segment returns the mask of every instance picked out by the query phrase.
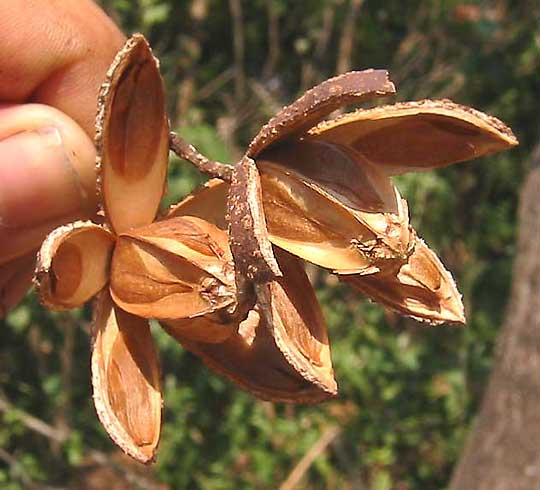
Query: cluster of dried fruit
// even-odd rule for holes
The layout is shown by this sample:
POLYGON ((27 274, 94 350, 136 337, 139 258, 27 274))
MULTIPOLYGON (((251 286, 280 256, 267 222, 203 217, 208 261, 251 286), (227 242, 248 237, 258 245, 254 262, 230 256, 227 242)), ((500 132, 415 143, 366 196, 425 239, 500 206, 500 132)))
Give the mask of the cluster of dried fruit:
POLYGON ((353 112, 321 123, 331 112, 343 105, 395 93, 385 71, 350 72, 322 83, 279 112, 255 137, 243 159, 233 167, 209 161, 174 135, 170 146, 203 170, 217 177, 156 219, 166 180, 170 132, 164 106, 164 90, 157 64, 144 37, 135 34, 116 57, 100 95, 97 123, 98 187, 103 223, 77 222, 54 230, 45 241, 38 256, 37 282, 42 302, 52 309, 75 308, 96 295, 93 331, 92 378, 95 405, 100 419, 113 440, 127 453, 143 463, 153 460, 160 433, 162 403, 158 362, 147 319, 154 318, 183 346, 201 357, 209 366, 263 399, 293 402, 317 402, 337 394, 326 327, 314 293, 304 271, 302 259, 329 270, 371 298, 403 314, 432 323, 464 323, 463 307, 452 277, 410 226, 407 205, 389 178, 404 171, 435 168, 509 148, 517 143, 510 130, 496 119, 445 100, 404 103, 353 112))

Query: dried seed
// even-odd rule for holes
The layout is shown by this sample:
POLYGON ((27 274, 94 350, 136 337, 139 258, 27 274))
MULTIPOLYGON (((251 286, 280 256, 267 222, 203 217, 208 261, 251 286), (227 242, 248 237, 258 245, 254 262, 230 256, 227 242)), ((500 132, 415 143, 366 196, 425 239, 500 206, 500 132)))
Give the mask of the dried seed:
POLYGON ((209 313, 233 304, 235 297, 233 270, 227 245, 226 233, 213 226, 195 217, 179 217, 145 226, 120 235, 114 252, 111 268, 110 290, 114 301, 127 312, 146 318, 175 319, 189 318, 209 313))
POLYGON ((261 164, 262 175, 263 201, 271 241, 279 247, 317 265, 332 269, 356 269, 368 272, 372 267, 372 262, 368 256, 354 245, 353 240, 375 240, 376 236, 342 206, 307 184, 300 176, 268 162, 261 164))
MULTIPOLYGON (((309 143, 299 142, 264 153, 258 163, 263 175, 267 166, 272 164, 284 167, 283 173, 289 178, 297 178, 325 200, 326 204, 320 204, 321 209, 312 212, 322 214, 332 207, 340 207, 357 220, 365 230, 359 230, 358 235, 349 238, 348 243, 367 255, 372 261, 397 258, 405 260, 412 249, 414 238, 409 225, 407 206, 400 196, 398 191, 389 178, 375 168, 353 150, 339 145, 322 142, 309 143)), ((348 267, 342 266, 336 270, 354 270, 355 265, 348 267)), ((271 218, 267 211, 269 223, 271 218)), ((272 226, 268 226, 272 234, 272 226)))

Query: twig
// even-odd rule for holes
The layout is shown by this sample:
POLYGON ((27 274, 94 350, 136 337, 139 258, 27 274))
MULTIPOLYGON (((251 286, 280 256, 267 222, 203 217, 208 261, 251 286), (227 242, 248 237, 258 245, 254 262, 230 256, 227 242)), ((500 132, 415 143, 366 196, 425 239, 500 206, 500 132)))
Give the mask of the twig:
POLYGON ((228 68, 206 84, 201 87, 195 97, 198 102, 202 101, 212 95, 219 90, 232 79, 234 75, 234 71, 232 68, 228 68))
POLYGON ((235 64, 235 97, 237 102, 241 100, 244 96, 245 79, 244 72, 244 36, 243 17, 241 0, 229 0, 229 4, 233 23, 234 62, 235 64))
POLYGON ((280 53, 279 17, 274 2, 267 2, 268 26, 268 50, 267 59, 263 71, 263 77, 267 79, 271 78, 273 76, 279 59, 280 53))
POLYGON ((356 23, 356 19, 364 0, 351 0, 350 6, 340 40, 337 68, 337 74, 344 73, 350 70, 351 66, 351 60, 355 37, 356 23))
POLYGON ((197 151, 195 147, 188 143, 175 133, 171 131, 170 136, 170 148, 178 157, 187 161, 194 165, 199 171, 214 178, 219 178, 227 182, 231 182, 232 170, 232 166, 208 159, 203 155, 197 151))
POLYGON ((31 490, 65 490, 65 487, 54 487, 46 485, 40 484, 34 481, 26 471, 23 465, 19 461, 16 457, 6 451, 2 448, 0 448, 0 460, 4 461, 11 468, 13 472, 18 478, 22 483, 26 489, 31 490))
POLYGON ((300 87, 304 90, 314 85, 315 81, 320 81, 320 77, 315 75, 315 65, 320 66, 324 65, 324 57, 328 49, 328 45, 332 35, 335 13, 335 8, 336 4, 333 2, 327 2, 327 5, 324 7, 322 19, 322 23, 317 36, 317 41, 312 57, 304 62, 302 66, 301 77, 301 82, 300 87))
MULTIPOLYGON (((59 432, 70 433, 70 429, 72 401, 72 384, 73 358, 75 343, 76 323, 72 315, 64 314, 60 319, 59 324, 62 330, 64 341, 60 353, 62 392, 62 397, 56 411, 54 426, 59 432)), ((61 443, 56 443, 51 446, 55 453, 59 455, 61 443)))
POLYGON ((250 85, 253 91, 256 96, 263 104, 262 111, 270 116, 275 114, 282 108, 283 104, 279 103, 271 94, 262 83, 254 79, 250 81, 250 85))
POLYGON ((336 426, 332 426, 325 429, 320 437, 317 441, 305 454, 297 464, 284 482, 280 485, 280 490, 293 490, 303 477, 313 463, 340 434, 342 430, 336 426))
POLYGON ((4 398, 0 396, 0 412, 14 411, 16 413, 17 417, 27 428, 56 442, 62 443, 66 441, 68 437, 68 433, 63 430, 58 430, 45 422, 33 416, 14 406, 4 398))
MULTIPOLYGON (((69 432, 64 430, 59 430, 39 419, 14 406, 11 402, 0 396, 0 412, 14 411, 18 419, 26 428, 35 432, 57 443, 64 443, 69 437, 69 432)), ((115 473, 125 477, 127 481, 141 489, 149 489, 148 484, 141 481, 140 477, 122 465, 114 462, 110 455, 94 449, 85 450, 85 454, 98 465, 110 467, 115 473)), ((42 490, 61 490, 56 488, 40 485, 30 479, 22 470, 18 471, 21 476, 21 480, 29 489, 42 490)), ((19 470, 20 466, 15 458, 0 447, 0 458, 10 465, 19 470)))

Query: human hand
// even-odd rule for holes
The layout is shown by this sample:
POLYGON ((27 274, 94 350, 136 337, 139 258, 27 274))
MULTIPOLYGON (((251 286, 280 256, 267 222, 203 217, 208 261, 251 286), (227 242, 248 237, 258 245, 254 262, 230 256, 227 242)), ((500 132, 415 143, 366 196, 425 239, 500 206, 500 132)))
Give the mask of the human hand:
POLYGON ((2 34, 2 48, 0 52, 0 317, 19 300, 28 287, 33 271, 35 252, 46 234, 60 224, 91 216, 95 211, 95 151, 92 140, 97 94, 106 72, 116 52, 124 42, 124 35, 92 0, 67 1, 63 0, 1 0, 0 5, 0 27, 2 34))

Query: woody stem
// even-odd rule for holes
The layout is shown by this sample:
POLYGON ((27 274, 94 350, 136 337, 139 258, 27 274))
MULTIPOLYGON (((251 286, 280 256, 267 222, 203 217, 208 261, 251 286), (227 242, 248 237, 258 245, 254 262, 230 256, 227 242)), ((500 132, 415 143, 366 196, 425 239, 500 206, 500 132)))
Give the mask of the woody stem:
POLYGON ((180 158, 189 162, 197 168, 200 172, 210 176, 210 177, 222 179, 227 182, 231 182, 232 172, 232 166, 216 161, 211 160, 199 153, 197 149, 172 131, 170 134, 170 149, 180 158))

